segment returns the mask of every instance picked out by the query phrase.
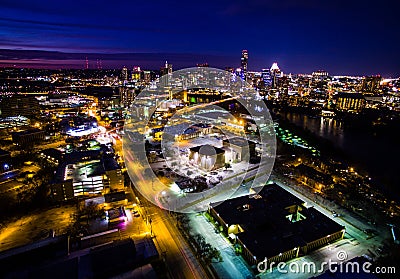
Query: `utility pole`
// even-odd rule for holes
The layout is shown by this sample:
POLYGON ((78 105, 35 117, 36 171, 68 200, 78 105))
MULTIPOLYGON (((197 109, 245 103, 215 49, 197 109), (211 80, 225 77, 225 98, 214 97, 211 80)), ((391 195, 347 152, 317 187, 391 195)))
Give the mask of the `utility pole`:
POLYGON ((152 220, 150 217, 149 221, 150 227, 150 236, 153 236, 152 227, 152 220))

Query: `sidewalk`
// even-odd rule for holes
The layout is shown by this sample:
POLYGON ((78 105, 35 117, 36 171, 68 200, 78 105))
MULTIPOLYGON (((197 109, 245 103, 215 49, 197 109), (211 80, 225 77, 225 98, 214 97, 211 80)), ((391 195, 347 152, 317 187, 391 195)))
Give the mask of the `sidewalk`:
POLYGON ((216 233, 214 225, 205 218, 203 214, 192 214, 188 215, 191 222, 191 228, 193 229, 193 233, 198 234, 204 236, 206 242, 210 244, 219 250, 223 259, 223 262, 213 262, 212 265, 215 270, 220 278, 245 279, 254 278, 254 276, 250 270, 247 264, 241 256, 236 255, 231 243, 226 239, 220 233, 216 233))

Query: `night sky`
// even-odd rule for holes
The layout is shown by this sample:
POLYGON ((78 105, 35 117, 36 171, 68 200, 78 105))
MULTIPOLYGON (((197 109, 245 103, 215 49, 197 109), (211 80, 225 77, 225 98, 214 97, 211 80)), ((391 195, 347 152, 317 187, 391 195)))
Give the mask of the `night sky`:
MULTIPOLYGON (((85 53, 97 53, 90 56, 92 63, 96 56, 102 59, 103 67, 137 66, 159 68, 169 58, 175 69, 206 62, 215 67, 239 67, 241 50, 249 49, 249 70, 260 70, 276 61, 285 73, 307 73, 320 69, 325 69, 334 74, 380 74, 393 77, 400 75, 400 57, 398 52, 400 40, 400 1, 365 1, 269 0, 160 1, 132 0, 97 1, 11 0, 1 0, 0 11, 0 49, 57 51, 79 54, 64 56, 71 60, 61 64, 83 68, 85 53), (124 61, 122 53, 155 53, 151 61, 135 56, 124 61), (104 53, 115 55, 102 57, 104 53)), ((58 65, 60 56, 55 61, 52 53, 36 55, 24 52, 25 57, 32 63, 58 65)), ((10 58, 21 58, 17 54, 9 55, 0 50, 0 64, 8 66, 10 58)))

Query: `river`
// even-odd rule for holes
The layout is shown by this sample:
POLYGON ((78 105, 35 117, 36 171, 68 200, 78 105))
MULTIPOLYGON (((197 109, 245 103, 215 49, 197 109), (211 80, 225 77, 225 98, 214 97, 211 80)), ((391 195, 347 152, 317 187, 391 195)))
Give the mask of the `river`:
POLYGON ((397 130, 380 130, 379 134, 374 133, 367 129, 359 129, 354 125, 336 119, 311 116, 303 114, 290 112, 284 113, 280 113, 281 118, 286 120, 302 128, 302 129, 311 131, 313 134, 328 140, 337 148, 344 152, 349 158, 351 162, 367 171, 372 177, 378 179, 381 189, 392 198, 398 201, 400 200, 400 172, 399 165, 400 154, 399 141, 397 141, 397 130))

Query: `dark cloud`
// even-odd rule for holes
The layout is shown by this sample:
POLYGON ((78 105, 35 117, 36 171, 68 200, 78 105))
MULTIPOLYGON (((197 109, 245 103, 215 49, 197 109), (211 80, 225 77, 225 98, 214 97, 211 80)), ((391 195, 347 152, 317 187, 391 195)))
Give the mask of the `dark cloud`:
POLYGON ((142 32, 165 33, 179 33, 175 30, 171 30, 159 28, 132 27, 121 25, 120 26, 116 25, 87 24, 85 23, 59 23, 55 22, 34 20, 18 19, 0 17, 0 21, 3 25, 5 24, 9 27, 13 27, 28 29, 39 29, 44 27, 48 30, 61 30, 65 28, 72 29, 77 29, 75 28, 84 29, 89 29, 119 31, 137 31, 142 32), (19 27, 15 24, 15 23, 19 24, 19 27))

